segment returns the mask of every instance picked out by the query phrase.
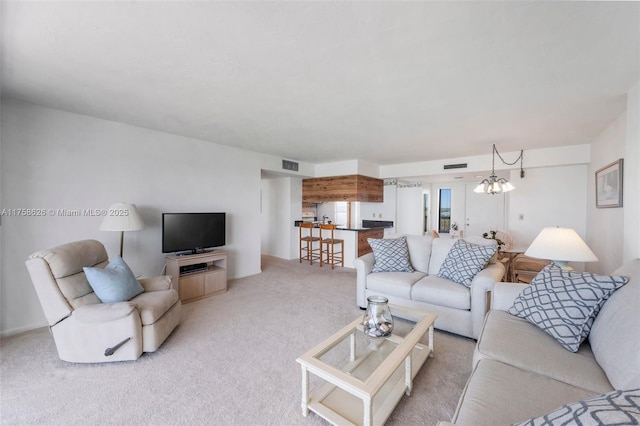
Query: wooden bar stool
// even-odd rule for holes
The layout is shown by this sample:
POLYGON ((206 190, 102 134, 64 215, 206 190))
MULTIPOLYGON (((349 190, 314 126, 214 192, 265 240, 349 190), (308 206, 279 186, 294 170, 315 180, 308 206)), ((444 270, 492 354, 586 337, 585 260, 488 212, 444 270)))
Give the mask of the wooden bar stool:
POLYGON ((311 265, 315 259, 322 261, 321 254, 320 240, 321 240, 320 236, 313 236, 315 227, 313 223, 301 222, 299 228, 299 254, 300 264, 304 260, 308 260, 311 265), (314 243, 318 242, 318 247, 314 249, 314 243))
POLYGON ((344 259, 343 255, 344 245, 344 240, 334 238, 334 232, 337 227, 335 224, 321 224, 320 227, 321 248, 320 265, 322 267, 324 263, 331 264, 332 270, 336 264, 344 267, 344 259), (340 251, 335 251, 337 245, 340 245, 340 251), (326 231, 328 238, 323 238, 326 231), (326 253, 326 262, 324 259, 326 253))

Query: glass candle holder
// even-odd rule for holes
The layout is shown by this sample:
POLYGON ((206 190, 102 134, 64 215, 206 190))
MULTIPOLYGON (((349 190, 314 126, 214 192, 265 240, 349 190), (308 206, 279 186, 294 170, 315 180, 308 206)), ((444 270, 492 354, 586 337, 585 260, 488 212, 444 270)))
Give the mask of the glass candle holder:
POLYGON ((363 320, 363 331, 368 336, 376 338, 390 336, 393 330, 393 320, 387 298, 380 296, 371 296, 367 298, 367 306, 363 320))

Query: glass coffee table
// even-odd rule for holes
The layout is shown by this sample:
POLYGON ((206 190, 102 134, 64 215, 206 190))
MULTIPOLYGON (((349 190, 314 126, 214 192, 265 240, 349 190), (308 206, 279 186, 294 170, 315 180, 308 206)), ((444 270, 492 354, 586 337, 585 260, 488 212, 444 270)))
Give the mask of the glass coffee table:
POLYGON ((428 357, 433 356, 433 341, 434 321, 438 315, 418 310, 389 304, 394 320, 394 330, 390 336, 382 338, 370 338, 362 330, 362 316, 357 319, 295 360, 302 366, 302 413, 306 417, 311 410, 334 425, 383 425, 404 394, 411 395, 413 379, 428 357), (309 372, 324 381, 324 385, 309 395, 309 372))

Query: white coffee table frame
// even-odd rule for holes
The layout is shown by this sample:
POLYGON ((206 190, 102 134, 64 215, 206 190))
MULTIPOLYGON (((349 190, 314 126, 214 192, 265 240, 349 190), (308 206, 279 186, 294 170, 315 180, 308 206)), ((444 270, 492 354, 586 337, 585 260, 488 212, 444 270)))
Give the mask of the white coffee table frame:
POLYGON ((405 307, 389 305, 393 315, 415 322, 413 328, 404 338, 392 334, 387 339, 398 345, 392 351, 369 375, 364 382, 348 373, 357 368, 364 360, 355 358, 356 346, 355 332, 362 331, 362 317, 360 317, 304 354, 296 360, 301 366, 302 374, 302 414, 306 417, 311 410, 334 425, 359 425, 354 419, 361 417, 363 426, 383 425, 404 394, 410 396, 412 389, 413 379, 428 357, 433 356, 434 347, 433 342, 434 323, 437 315, 405 307), (342 342, 348 337, 350 344, 350 363, 342 370, 323 362, 320 357, 342 342), (327 383, 309 396, 309 372, 319 377, 327 383), (384 399, 378 403, 374 413, 373 400, 380 393, 384 399), (428 332, 428 346, 418 342, 428 332), (399 370, 404 362, 403 375, 399 370))

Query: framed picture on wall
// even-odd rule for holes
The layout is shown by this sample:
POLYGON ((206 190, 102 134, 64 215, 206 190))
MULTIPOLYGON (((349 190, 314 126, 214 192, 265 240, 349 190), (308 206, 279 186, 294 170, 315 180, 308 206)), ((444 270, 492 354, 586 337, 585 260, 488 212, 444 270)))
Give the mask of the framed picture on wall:
POLYGON ((596 186, 596 208, 602 208, 623 207, 623 159, 619 159, 603 167, 595 172, 596 186))

